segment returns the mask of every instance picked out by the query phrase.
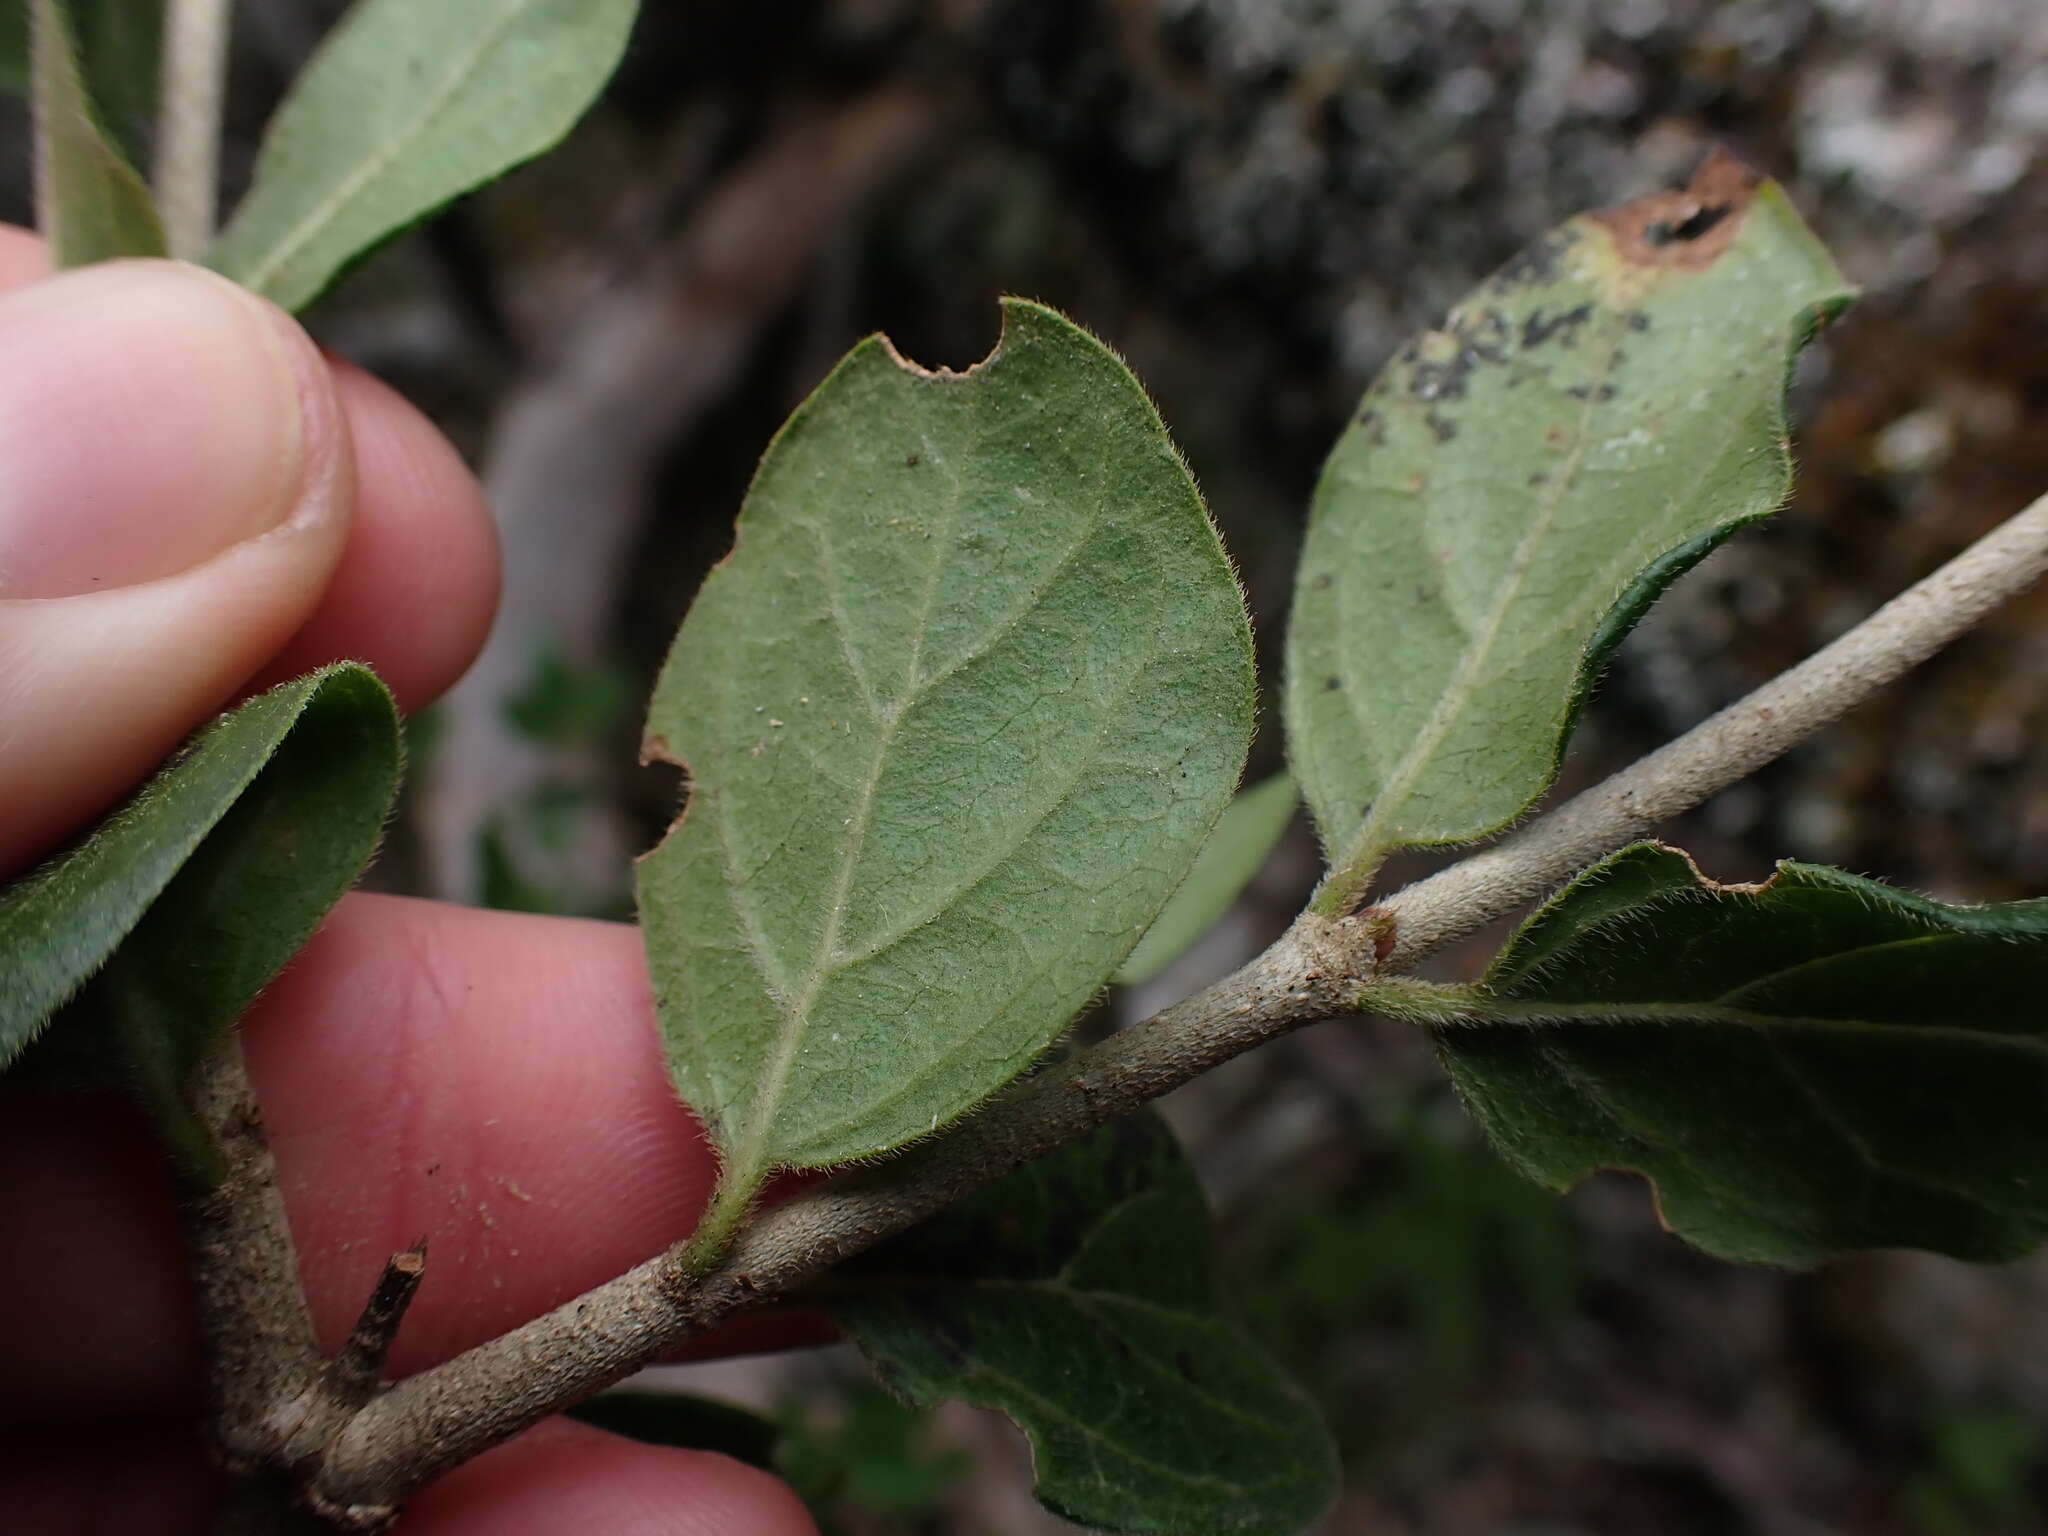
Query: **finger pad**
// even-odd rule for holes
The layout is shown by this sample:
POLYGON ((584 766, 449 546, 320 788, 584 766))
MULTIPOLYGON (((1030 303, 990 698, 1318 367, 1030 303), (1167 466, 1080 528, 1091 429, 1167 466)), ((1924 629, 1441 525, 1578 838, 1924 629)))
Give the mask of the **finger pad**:
POLYGON ((691 1230, 706 1201, 715 1165, 696 1123, 667 1086, 636 932, 626 927, 460 909, 398 898, 358 896, 346 902, 266 998, 248 1028, 249 1050, 322 1339, 331 1348, 343 1338, 388 1255, 424 1235, 431 1242, 427 1274, 391 1363, 398 1374, 492 1337, 649 1257, 691 1230))
POLYGON ((398 1536, 548 1536, 564 1532, 600 1532, 607 1536, 815 1536, 816 1527, 792 1491, 771 1476, 717 1454, 644 1446, 568 1421, 552 1420, 449 1475, 408 1505, 398 1536))
POLYGON ((0 225, 0 292, 49 275, 48 255, 42 240, 32 232, 8 225, 0 225))

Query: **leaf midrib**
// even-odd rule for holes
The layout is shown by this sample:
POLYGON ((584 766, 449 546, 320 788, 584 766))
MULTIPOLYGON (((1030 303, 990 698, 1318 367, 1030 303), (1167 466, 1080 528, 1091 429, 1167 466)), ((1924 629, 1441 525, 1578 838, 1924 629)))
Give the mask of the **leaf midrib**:
MULTIPOLYGON (((938 529, 925 543, 931 555, 910 640, 910 653, 903 668, 904 692, 881 716, 875 744, 835 872, 823 928, 813 947, 810 966, 789 1001, 778 997, 782 1016, 766 1067, 749 1110, 728 1178, 733 1187, 751 1190, 765 1175, 768 1137, 818 997, 833 972, 832 962, 847 900, 871 824, 874 799, 890 749, 919 692, 923 650, 942 571, 950 555, 953 534, 966 493, 965 480, 950 462, 939 458, 951 481, 938 529)), ((980 393, 974 390, 962 400, 970 444, 979 439, 980 393)), ((729 883, 735 906, 744 909, 752 933, 760 929, 745 882, 729 883)), ((722 821, 730 828, 730 801, 721 795, 722 821)))
POLYGON ((538 0, 511 0, 496 20, 483 30, 472 47, 454 56, 455 67, 443 78, 443 86, 429 96, 412 122, 364 160, 357 170, 341 180, 331 194, 314 205, 272 246, 270 255, 249 270, 244 285, 260 291, 364 190, 432 127, 471 78, 478 61, 500 42, 522 13, 538 0))
MULTIPOLYGON (((1335 867, 1361 885, 1393 842, 1386 824, 1403 809, 1413 785, 1464 711, 1474 675, 1490 657, 1510 611, 1570 490, 1576 486, 1592 436, 1590 429, 1601 384, 1611 376, 1621 345, 1609 326, 1606 355, 1581 405, 1578 428, 1567 464, 1545 484, 1538 515, 1518 543, 1474 639, 1461 654, 1459 664, 1392 774, 1377 792, 1361 826, 1335 867)), ((1373 731, 1352 681, 1356 662, 1347 646, 1343 676, 1345 696, 1361 736, 1369 738, 1373 731)))
MULTIPOLYGON (((1074 787, 1096 762, 1099 751, 1117 718, 1116 708, 1147 674, 1158 655, 1158 640, 1166 625, 1163 612, 1153 629, 1144 661, 1132 670, 1104 713, 1086 750, 1076 754, 1077 767, 1059 794, 1051 799, 1005 847, 1001 853, 954 890, 943 905, 890 935, 886 942, 832 960, 827 980, 856 964, 865 963, 905 940, 949 909, 996 870, 1051 816, 1070 802, 1074 787)), ((805 1140, 806 1145, 828 1141, 909 1096, 949 1064, 945 1058, 936 1056, 915 1072, 899 1080, 889 1092, 868 1099, 858 1113, 817 1127, 805 1140)), ((963 1038, 971 1039, 994 1027, 1029 984, 1001 1001, 1000 1005, 987 1010, 985 1022, 963 1038)))

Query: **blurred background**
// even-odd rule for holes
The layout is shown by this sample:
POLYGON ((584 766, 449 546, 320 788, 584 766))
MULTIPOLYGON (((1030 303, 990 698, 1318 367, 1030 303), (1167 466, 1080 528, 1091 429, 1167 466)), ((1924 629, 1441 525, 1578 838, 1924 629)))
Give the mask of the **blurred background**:
MULTIPOLYGON (((882 329, 919 362, 964 367, 994 344, 998 293, 1039 296, 1105 336, 1148 384, 1207 492, 1252 599, 1270 702, 1304 507, 1321 459, 1381 360, 1521 245, 1567 215, 1678 181, 1716 140, 1779 178, 1866 296, 1801 362, 1794 391, 1801 476, 1793 503, 1683 579, 1623 648, 1577 738, 1566 789, 1619 767, 1801 657, 2048 487, 2048 4, 2006 0, 652 0, 604 104, 559 151, 390 245, 311 314, 313 330, 435 414, 486 479, 507 543, 507 602, 484 662, 458 692, 413 723, 414 778, 379 884, 501 906, 625 915, 627 862, 674 814, 675 775, 635 768, 639 704, 698 579, 723 552, 755 458, 785 415, 859 336, 882 329)), ((1798 1276, 1717 1265, 1660 1234, 1641 1184, 1604 1177, 1560 1201, 1518 1181, 1472 1135, 1419 1041, 1382 1021, 1325 1024, 1211 1076, 1167 1105, 1208 1181, 1236 1286, 1257 1328, 1331 1409, 1349 1472, 1329 1533, 1987 1536, 2048 1530, 2048 1264, 1972 1269, 1919 1255, 1876 1255, 1798 1276)), ((1716 878, 1757 879, 1782 855, 1834 863, 1958 901, 2048 894, 2048 594, 2035 593, 1751 784, 1727 792, 1671 832, 1716 878)), ((1035 1511, 1016 1439, 973 1411, 907 1415, 832 1356, 714 1368, 701 1382, 778 1414, 784 1455, 834 1531, 1012 1536, 1071 1528, 1035 1511)), ((230 111, 228 180, 245 178, 264 116, 340 5, 329 0, 244 0, 230 111)), ((1314 842, 1303 826, 1208 943, 1115 1009, 1134 1017, 1225 972, 1281 931, 1316 874, 1314 842)), ((0 216, 26 221, 25 156, 5 157, 0 216)), ((1441 959, 1444 975, 1475 973, 1496 933, 1441 959)), ((1281 766, 1270 720, 1251 773, 1281 766)), ((27 142, 11 101, 0 142, 27 142)))

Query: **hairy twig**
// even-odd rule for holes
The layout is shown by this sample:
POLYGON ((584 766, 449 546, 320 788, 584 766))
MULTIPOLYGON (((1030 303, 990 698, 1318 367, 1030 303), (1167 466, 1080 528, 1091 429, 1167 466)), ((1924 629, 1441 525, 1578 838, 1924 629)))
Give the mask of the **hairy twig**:
POLYGON ((1403 968, 1429 950, 1544 892, 1579 868, 1772 760, 1937 649, 2048 570, 2048 498, 2044 498, 1795 669, 1504 843, 1353 918, 1327 920, 1307 913, 1263 955, 1216 985, 1011 1088, 951 1133, 866 1174, 846 1177, 761 1213, 714 1272, 693 1277, 677 1248, 498 1339, 400 1384, 365 1407, 332 1444, 315 1486, 322 1503, 339 1510, 386 1510, 426 1481, 542 1417, 608 1385, 738 1312, 783 1295, 1001 1175, 1161 1096, 1231 1057, 1304 1024, 1349 1011, 1374 975, 1403 968))
POLYGON ((1141 1105, 1238 1052, 1304 1022, 1345 1011, 1344 976, 1370 958, 1369 920, 1304 918, 1270 950, 1232 976, 1090 1050, 1022 1082, 951 1133, 866 1176, 847 1178, 766 1210, 746 1229, 718 1271, 692 1282, 676 1249, 453 1361, 402 1382, 367 1407, 338 1440, 316 1485, 322 1499, 340 1506, 385 1504, 543 1416, 601 1389, 739 1311, 781 1294, 1009 1171, 1141 1105))
POLYGON ((238 1035, 228 1032, 203 1063, 194 1086, 194 1109, 216 1164, 213 1178, 187 1177, 178 1202, 186 1246, 193 1265, 201 1331, 209 1367, 216 1445, 230 1472, 254 1472, 272 1463, 277 1445, 299 1427, 300 1408, 316 1383, 322 1365, 311 1318, 300 1283, 296 1252, 238 1035))
POLYGON ((154 189, 170 255, 187 260, 201 260, 212 240, 217 209, 219 153, 229 46, 232 0, 166 0, 154 189))
POLYGON ((326 1385, 330 1395, 354 1408, 368 1401, 379 1388, 382 1370, 409 1306, 425 1274, 427 1242, 424 1236, 407 1249, 389 1258, 348 1340, 326 1368, 326 1385))
POLYGON ((380 1530, 392 1511, 332 1511, 307 1493, 303 1474, 380 1387, 380 1371, 425 1268, 425 1240, 389 1259, 349 1340, 331 1361, 322 1357, 298 1271, 297 1254, 238 1036, 231 1031, 204 1062, 193 1085, 192 1103, 210 1162, 205 1176, 186 1174, 179 1192, 179 1210, 194 1277, 211 1391, 214 1444, 227 1478, 213 1536, 272 1536, 334 1528, 380 1530))

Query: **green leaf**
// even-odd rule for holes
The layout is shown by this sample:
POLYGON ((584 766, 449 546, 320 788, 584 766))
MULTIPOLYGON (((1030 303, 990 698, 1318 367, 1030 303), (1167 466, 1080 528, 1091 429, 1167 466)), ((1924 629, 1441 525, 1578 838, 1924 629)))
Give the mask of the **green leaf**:
POLYGON ((1010 299, 998 351, 966 374, 924 372, 875 337, 857 347, 790 420, 764 458, 740 516, 735 552, 707 579, 680 633, 651 703, 647 753, 689 767, 689 812, 638 869, 642 924, 672 1075, 726 1156, 728 1187, 749 1190, 770 1167, 839 1163, 894 1147, 947 1123, 1030 1064, 1113 971, 1177 885, 1230 798, 1251 735, 1253 682, 1249 632, 1234 579, 1193 484, 1138 383, 1102 345, 1045 307, 1010 299))
POLYGON ((1475 1115, 1513 1163, 1559 1190, 1602 1168, 1635 1169, 1655 1181, 1663 1220, 1687 1240, 1726 1258, 1798 1265, 1869 1246, 1917 1246, 1979 1261, 2020 1256, 2048 1236, 2048 1014, 2048 900, 1968 907, 1948 906, 1829 868, 1785 862, 1765 885, 1714 885, 1678 850, 1640 843, 1587 870, 1524 926, 1477 988, 1375 983, 1362 1006, 1432 1022, 1439 1051, 1475 1115))
POLYGON ((28 8, 17 0, 5 0, 0 5, 0 88, 25 93, 30 89, 29 38, 28 8))
POLYGON ((1219 822, 1187 876, 1113 979, 1120 985, 1138 985, 1156 976, 1207 933, 1259 872, 1293 820, 1298 798, 1291 778, 1280 773, 1239 794, 1219 822))
POLYGON ((139 164, 152 135, 160 84, 164 0, 61 0, 72 22, 77 43, 79 63, 89 96, 106 127, 131 164, 139 164))
MULTIPOLYGON (((95 103, 132 163, 137 163, 155 113, 158 85, 163 4, 130 0, 59 0, 71 24, 79 64, 89 99, 95 103)), ((29 6, 20 0, 0 0, 0 91, 27 92, 30 88, 29 6)))
POLYGON ((953 1397, 1007 1413, 1031 1438, 1040 1501, 1067 1518, 1104 1530, 1198 1536, 1287 1536, 1304 1528, 1332 1503, 1338 1487, 1335 1449, 1315 1407, 1225 1311, 1204 1202, 1192 1172, 1160 1120, 1145 1114, 1115 1124, 1011 1176, 834 1273, 856 1289, 828 1304, 885 1382, 921 1406, 953 1397))
POLYGON ((870 1379, 834 1380, 826 1393, 814 1391, 785 1398, 778 1412, 780 1435, 773 1469, 808 1506, 825 1536, 851 1536, 852 1532, 923 1530, 931 1524, 951 1492, 974 1473, 974 1457, 934 1432, 933 1414, 904 1402, 870 1379))
POLYGON ((1844 280, 1777 188, 1717 153, 1683 193, 1666 193, 1572 220, 1508 264, 1434 330, 1410 341, 1372 386, 1325 468, 1314 501, 1289 630, 1285 708, 1292 764, 1334 866, 1317 908, 1329 913, 1354 907, 1389 850, 1471 840, 1500 830, 1548 788, 1581 701, 1613 646, 1668 583, 1736 529, 1775 510, 1790 484, 1783 397, 1790 355, 1849 296, 1844 280))
POLYGON ((219 237, 208 264, 292 311, 310 304, 344 268, 390 235, 557 143, 600 92, 622 54, 637 8, 632 0, 359 0, 303 70, 266 131, 249 192, 219 237))
POLYGON ((0 966, 10 981, 0 999, 0 1067, 13 1060, 55 1014, 60 1031, 87 1017, 128 1029, 155 1019, 157 1042, 132 1038, 130 1064, 152 1081, 174 1082, 216 1032, 237 1017, 365 867, 395 793, 399 764, 398 725, 390 696, 368 669, 343 663, 286 683, 217 718, 83 842, 0 892, 0 966))
POLYGON ((544 746, 569 746, 601 743, 630 717, 632 688, 622 667, 616 664, 583 664, 566 657, 553 644, 545 644, 534 654, 524 685, 501 704, 501 715, 505 723, 525 739, 544 746))
POLYGON ((65 7, 59 0, 31 0, 33 25, 32 78, 35 113, 37 207, 39 227, 49 243, 52 264, 61 269, 124 256, 156 256, 165 253, 163 232, 147 188, 101 128, 82 77, 65 7))

